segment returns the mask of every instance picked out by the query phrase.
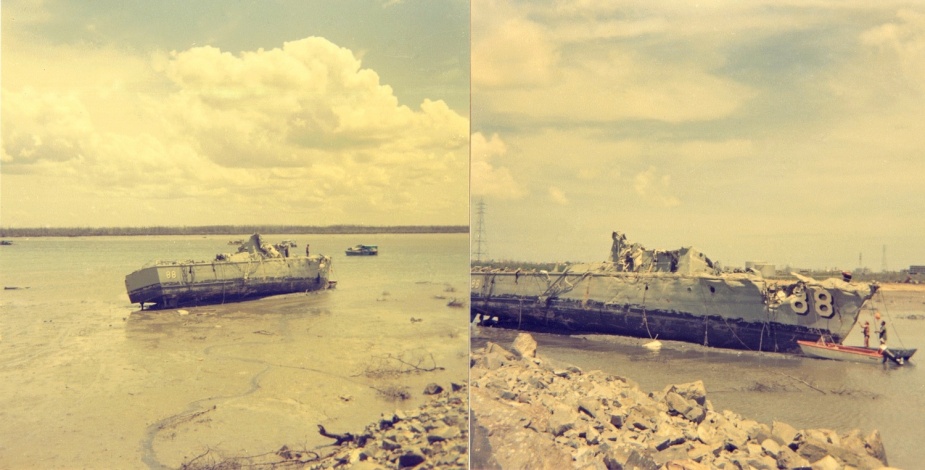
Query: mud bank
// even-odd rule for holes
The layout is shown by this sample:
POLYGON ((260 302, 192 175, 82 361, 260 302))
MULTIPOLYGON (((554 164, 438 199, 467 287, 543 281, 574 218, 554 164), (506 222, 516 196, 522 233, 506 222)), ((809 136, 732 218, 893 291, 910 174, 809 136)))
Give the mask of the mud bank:
POLYGON ((180 468, 187 470, 238 468, 293 468, 317 470, 337 468, 368 469, 468 469, 468 390, 465 384, 451 383, 448 390, 437 384, 431 384, 422 392, 430 398, 418 408, 385 413, 375 422, 369 424, 362 430, 327 429, 319 425, 318 432, 331 440, 332 444, 308 450, 288 445, 262 455, 237 458, 225 458, 205 453, 183 464, 180 468))
POLYGON ((714 410, 702 382, 671 385, 660 391, 645 394, 633 380, 596 371, 585 372, 574 366, 558 365, 536 354, 536 343, 529 334, 519 334, 508 351, 494 342, 472 352, 470 379, 474 443, 472 459, 473 468, 510 468, 667 469, 752 468, 875 469, 887 467, 887 458, 878 430, 865 434, 858 430, 845 433, 827 429, 797 429, 783 422, 760 423, 727 410, 714 410))

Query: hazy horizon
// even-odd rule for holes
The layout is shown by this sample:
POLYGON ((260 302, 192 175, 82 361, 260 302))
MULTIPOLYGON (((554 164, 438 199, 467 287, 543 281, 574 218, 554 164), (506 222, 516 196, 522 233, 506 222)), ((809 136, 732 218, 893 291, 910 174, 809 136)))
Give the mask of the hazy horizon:
POLYGON ((899 1, 738 2, 719 0, 694 5, 660 2, 586 2, 354 0, 339 2, 228 3, 210 0, 193 4, 14 0, 2 2, 2 152, 0 156, 0 225, 10 227, 283 224, 455 225, 476 224, 475 201, 485 200, 484 249, 489 256, 528 261, 605 260, 614 229, 649 248, 694 247, 730 266, 761 260, 780 265, 897 270, 925 262, 925 217, 925 6, 899 1))

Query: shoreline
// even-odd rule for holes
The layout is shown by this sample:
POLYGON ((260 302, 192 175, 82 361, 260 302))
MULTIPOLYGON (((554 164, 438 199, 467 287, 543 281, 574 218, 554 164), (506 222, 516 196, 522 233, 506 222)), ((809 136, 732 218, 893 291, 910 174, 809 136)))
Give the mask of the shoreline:
POLYGON ((887 466, 887 456, 878 431, 862 432, 856 429, 846 433, 827 429, 796 429, 786 423, 775 421, 769 425, 745 418, 729 410, 715 410, 701 381, 667 386, 662 390, 645 394, 633 380, 597 371, 585 372, 574 366, 555 363, 536 353, 536 343, 529 334, 519 334, 509 349, 490 342, 483 348, 473 351, 470 378, 473 444, 471 457, 474 468, 673 468, 694 470, 704 468, 839 468, 879 469, 887 466))
POLYGON ((368 469, 403 468, 428 469, 453 469, 464 470, 468 468, 469 429, 468 422, 468 388, 464 383, 450 382, 448 390, 435 383, 429 384, 422 393, 430 398, 417 408, 382 414, 379 419, 358 432, 329 429, 317 424, 319 434, 334 441, 329 444, 309 449, 291 448, 286 443, 276 450, 257 455, 237 457, 226 457, 208 451, 185 462, 179 467, 184 470, 201 470, 221 468, 300 468, 316 470, 339 468, 368 469))

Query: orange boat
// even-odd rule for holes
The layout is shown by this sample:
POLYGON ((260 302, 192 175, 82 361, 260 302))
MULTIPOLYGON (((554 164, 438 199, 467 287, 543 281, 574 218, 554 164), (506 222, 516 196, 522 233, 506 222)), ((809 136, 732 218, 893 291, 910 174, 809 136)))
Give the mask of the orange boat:
POLYGON ((826 341, 821 339, 816 342, 800 340, 796 341, 804 354, 811 357, 865 363, 882 363, 888 360, 900 365, 905 364, 918 349, 893 349, 887 348, 882 350, 875 348, 868 348, 857 346, 848 346, 826 341))

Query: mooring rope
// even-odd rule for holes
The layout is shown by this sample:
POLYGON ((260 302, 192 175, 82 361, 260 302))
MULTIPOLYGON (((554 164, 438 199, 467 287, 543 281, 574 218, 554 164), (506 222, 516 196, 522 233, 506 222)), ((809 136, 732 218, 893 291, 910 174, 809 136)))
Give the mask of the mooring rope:
POLYGON ((729 326, 727 319, 724 317, 720 316, 724 323, 732 334, 740 343, 746 349, 752 351, 752 349, 738 336, 733 328, 729 326))
POLYGON ((648 285, 646 282, 644 290, 642 305, 642 309, 644 324, 651 340, 653 337, 649 328, 646 312, 645 304, 646 302, 646 296, 648 289, 648 285))
POLYGON ((900 345, 904 348, 904 344, 901 339, 898 333, 898 329, 896 328, 892 318, 888 311, 887 304, 884 294, 882 289, 879 289, 877 293, 880 297, 880 302, 882 305, 885 312, 885 316, 890 317, 890 323, 896 337, 900 345))

